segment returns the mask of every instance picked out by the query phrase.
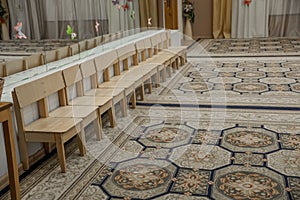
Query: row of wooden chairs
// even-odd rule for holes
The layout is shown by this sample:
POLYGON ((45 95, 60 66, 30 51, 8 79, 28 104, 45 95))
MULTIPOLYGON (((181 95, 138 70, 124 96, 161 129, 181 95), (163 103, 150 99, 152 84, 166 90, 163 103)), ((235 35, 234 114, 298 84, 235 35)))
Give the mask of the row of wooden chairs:
POLYGON ((162 32, 151 37, 143 39, 134 43, 130 43, 116 49, 105 52, 96 57, 41 78, 16 87, 12 93, 19 133, 19 144, 22 163, 25 170, 29 168, 28 152, 27 147, 27 142, 43 142, 46 152, 50 151, 49 143, 55 143, 62 172, 66 172, 66 165, 64 149, 64 143, 76 135, 81 156, 86 153, 84 128, 93 121, 96 131, 96 138, 101 140, 102 134, 102 121, 101 116, 107 111, 111 127, 115 127, 116 121, 115 105, 120 104, 122 115, 127 116, 127 107, 130 101, 133 108, 135 108, 137 98, 143 100, 146 90, 151 93, 153 85, 157 87, 161 81, 165 81, 167 72, 170 76, 174 70, 185 64, 185 58, 181 52, 186 50, 182 47, 176 49, 168 48, 169 43, 168 32, 162 32), (25 113, 28 107, 38 110, 37 117, 29 121, 25 119, 25 113))

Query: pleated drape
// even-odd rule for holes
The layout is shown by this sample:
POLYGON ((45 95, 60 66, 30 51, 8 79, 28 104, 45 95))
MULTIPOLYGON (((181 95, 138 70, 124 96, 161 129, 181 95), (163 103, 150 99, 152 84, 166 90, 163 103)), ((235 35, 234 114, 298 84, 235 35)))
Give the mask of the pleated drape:
POLYGON ((253 0, 249 6, 245 5, 243 1, 239 0, 232 0, 232 30, 231 32, 232 38, 243 38, 264 37, 268 37, 268 33, 269 7, 269 0, 253 0))
MULTIPOLYGON (((8 29, 10 21, 9 23, 9 12, 5 23, 0 25, 3 27, 1 27, 2 33, 2 38, 3 40, 7 40, 11 39, 9 37, 9 29, 8 29)), ((8 10, 8 7, 7 0, 1 0, 0 2, 4 9, 8 10)))
POLYGON ((158 4, 157 0, 139 0, 140 21, 140 24, 141 28, 148 27, 148 20, 149 18, 153 19, 151 21, 152 24, 151 27, 158 27, 159 25, 159 20, 158 16, 159 16, 158 8, 158 4))
POLYGON ((269 11, 270 9, 269 24, 269 33, 271 37, 299 37, 300 35, 300 1, 298 0, 274 0, 270 1, 270 6, 269 11))
POLYGON ((232 4, 232 0, 213 0, 213 34, 214 38, 230 38, 231 36, 231 16, 232 4))

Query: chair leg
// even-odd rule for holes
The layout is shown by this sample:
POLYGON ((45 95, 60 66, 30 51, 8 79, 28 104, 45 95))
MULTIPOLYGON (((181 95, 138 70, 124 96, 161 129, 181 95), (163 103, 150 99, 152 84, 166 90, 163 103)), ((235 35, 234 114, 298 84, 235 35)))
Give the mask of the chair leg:
POLYGON ((56 144, 58 159, 61 169, 61 172, 64 173, 66 172, 66 164, 65 155, 64 144, 62 140, 62 136, 57 134, 55 137, 56 141, 56 144))
POLYGON ((136 94, 135 89, 132 93, 131 98, 132 108, 135 109, 136 107, 136 94))
POLYGON ((26 133, 19 133, 19 141, 20 157, 23 165, 23 169, 26 170, 30 169, 29 168, 29 157, 28 153, 27 144, 25 139, 25 135, 24 134, 26 133))
POLYGON ((101 116, 98 111, 97 117, 98 116, 96 120, 94 120, 93 124, 96 130, 95 129, 96 138, 99 142, 102 138, 102 124, 101 126, 102 122, 101 116))
POLYGON ((83 157, 86 153, 86 145, 85 134, 84 127, 81 123, 80 128, 81 129, 80 132, 77 133, 77 142, 79 149, 81 157, 82 155, 83 157))
POLYGON ((116 124, 115 115, 115 109, 113 104, 112 106, 108 111, 109 116, 110 120, 111 127, 114 128, 116 124))
POLYGON ((127 115, 127 105, 126 96, 121 100, 120 104, 121 102, 121 109, 123 117, 126 117, 127 115))
POLYGON ((148 91, 150 95, 152 92, 152 83, 151 76, 148 81, 149 82, 148 85, 148 91))
POLYGON ((144 101, 145 94, 144 85, 143 83, 140 88, 140 91, 141 101, 144 101))
POLYGON ((52 147, 51 143, 45 143, 47 142, 43 143, 44 151, 45 149, 46 154, 48 154, 52 151, 52 147))

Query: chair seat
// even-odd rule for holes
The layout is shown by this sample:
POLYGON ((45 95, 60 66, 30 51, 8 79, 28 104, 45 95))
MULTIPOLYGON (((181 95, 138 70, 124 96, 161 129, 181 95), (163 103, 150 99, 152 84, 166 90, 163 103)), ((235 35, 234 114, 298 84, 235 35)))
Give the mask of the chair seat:
POLYGON ((84 118, 88 116, 96 110, 97 110, 97 107, 95 106, 62 106, 64 107, 60 107, 49 113, 49 116, 52 117, 68 117, 73 118, 71 117, 78 118, 84 118))
POLYGON ((78 97, 70 101, 70 105, 87 106, 102 106, 107 104, 111 104, 112 107, 112 97, 106 96, 97 97, 97 98, 93 96, 81 96, 83 97, 78 97))
POLYGON ((169 47, 168 49, 164 49, 163 51, 164 53, 164 51, 167 52, 175 54, 178 54, 176 55, 186 52, 187 48, 186 46, 179 46, 177 47, 169 47))
POLYGON ((85 95, 90 96, 102 97, 104 96, 105 97, 110 97, 112 98, 117 96, 124 92, 124 89, 122 88, 95 88, 97 89, 92 89, 88 91, 85 92, 85 95))
POLYGON ((110 81, 104 82, 98 85, 98 88, 122 88, 126 89, 124 88, 129 88, 133 86, 134 86, 135 81, 133 80, 120 80, 118 81, 110 81))
POLYGON ((82 120, 77 118, 60 118, 48 117, 46 118, 41 118, 37 120, 26 126, 25 127, 25 131, 28 132, 36 132, 40 133, 43 132, 43 134, 52 133, 56 133, 58 134, 65 133, 71 129, 75 126, 79 124, 82 120))

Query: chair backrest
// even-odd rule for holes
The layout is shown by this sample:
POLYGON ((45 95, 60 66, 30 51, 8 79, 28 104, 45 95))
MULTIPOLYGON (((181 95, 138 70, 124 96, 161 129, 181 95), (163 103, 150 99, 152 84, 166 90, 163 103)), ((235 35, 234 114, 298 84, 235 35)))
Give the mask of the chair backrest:
POLYGON ((171 35, 171 31, 169 30, 167 30, 166 33, 168 41, 168 47, 172 46, 171 45, 171 40, 172 36, 171 35))
POLYGON ((153 51, 152 47, 153 49, 152 45, 151 38, 145 38, 144 40, 143 38, 144 44, 145 49, 148 49, 147 57, 150 58, 153 56, 153 51))
POLYGON ((160 33, 161 39, 161 46, 159 46, 163 49, 167 49, 168 47, 168 42, 167 31, 164 31, 160 33))
POLYGON ((81 41, 78 43, 79 47, 79 51, 82 52, 87 50, 86 41, 87 40, 82 40, 84 41, 81 41))
POLYGON ((96 44, 96 42, 95 38, 90 39, 86 40, 86 49, 89 50, 93 48, 95 48, 96 44))
POLYGON ((91 85, 91 89, 97 88, 98 87, 97 76, 97 71, 96 71, 94 59, 93 59, 86 61, 80 64, 80 68, 83 80, 83 87, 85 92, 85 86, 86 82, 84 81, 89 81, 89 82, 91 85))
POLYGON ((29 56, 24 58, 25 65, 25 69, 29 69, 43 65, 44 63, 43 55, 40 53, 38 54, 33 54, 29 56))
POLYGON ((123 62, 124 71, 129 69, 128 60, 133 61, 133 65, 137 65, 138 64, 136 50, 135 45, 134 43, 131 43, 124 45, 118 48, 117 47, 117 52, 119 59, 119 61, 123 62))
POLYGON ((57 61, 57 52, 56 50, 52 50, 50 51, 46 51, 44 55, 44 63, 48 63, 52 62, 57 61))
POLYGON ((62 73, 63 72, 59 71, 44 77, 19 86, 13 89, 17 98, 19 107, 22 108, 31 104, 35 102, 37 102, 45 98, 54 93, 64 90, 65 86, 63 78, 62 73))
POLYGON ((70 45, 70 46, 69 50, 70 49, 69 51, 71 52, 68 54, 72 56, 78 54, 79 52, 79 47, 78 43, 77 43, 70 45))
POLYGON ((69 46, 65 46, 65 47, 58 48, 57 51, 57 58, 58 60, 63 59, 69 56, 69 46))
POLYGON ((147 60, 146 59, 146 50, 148 50, 148 48, 145 48, 145 43, 143 39, 141 40, 140 40, 136 42, 135 43, 136 49, 138 60, 143 61, 147 60))
POLYGON ((4 75, 7 76, 20 72, 25 70, 24 61, 23 59, 15 59, 17 60, 7 61, 5 64, 4 71, 4 75))
POLYGON ((99 36, 95 38, 95 45, 98 46, 102 44, 104 39, 102 36, 99 36))
POLYGON ((64 70, 62 72, 66 88, 66 90, 65 88, 67 104, 69 105, 69 100, 73 98, 71 97, 78 96, 83 96, 83 85, 82 80, 83 80, 81 72, 79 66, 79 64, 77 64, 64 70), (71 92, 70 89, 73 89, 74 86, 75 88, 76 95, 71 95, 70 92, 71 92))
POLYGON ((145 45, 144 40, 138 40, 140 41, 136 41, 135 44, 136 49, 137 53, 140 53, 145 50, 145 45))
POLYGON ((102 42, 105 43, 110 41, 110 34, 106 34, 102 36, 103 38, 102 42))
POLYGON ((105 81, 109 81, 110 77, 109 69, 112 65, 114 68, 114 74, 117 75, 118 73, 118 66, 119 68, 118 61, 118 55, 115 49, 104 53, 95 58, 95 62, 96 70, 99 78, 101 72, 103 75, 103 80, 105 81))

